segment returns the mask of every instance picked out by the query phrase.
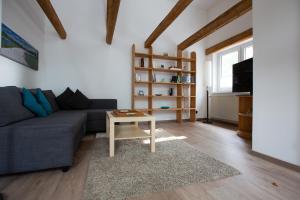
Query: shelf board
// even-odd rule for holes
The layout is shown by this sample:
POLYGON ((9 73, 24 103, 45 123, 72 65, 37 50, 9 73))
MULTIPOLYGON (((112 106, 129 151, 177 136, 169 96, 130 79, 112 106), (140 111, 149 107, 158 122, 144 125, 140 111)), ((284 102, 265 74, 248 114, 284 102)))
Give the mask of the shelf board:
POLYGON ((146 98, 150 97, 155 98, 181 98, 184 96, 169 96, 165 95, 159 96, 154 95, 150 96, 140 96, 136 95, 133 97, 138 98, 146 98))
POLYGON ((153 58, 156 59, 168 60, 172 60, 176 61, 180 59, 180 58, 173 56, 169 56, 159 55, 155 55, 154 53, 153 58))
POLYGON ((152 82, 146 81, 135 81, 136 84, 148 84, 152 82))
POLYGON ((177 83, 167 82, 157 82, 143 81, 137 81, 134 83, 141 84, 149 84, 150 83, 160 85, 158 84, 165 85, 181 85, 181 83, 177 83))
POLYGON ((135 70, 140 71, 149 71, 151 69, 147 67, 135 67, 135 70))
POLYGON ((184 98, 196 98, 196 96, 184 96, 184 98))
POLYGON ((191 62, 195 61, 195 59, 189 58, 183 58, 185 57, 181 58, 183 62, 191 62))
POLYGON ((180 108, 171 108, 165 109, 159 108, 155 108, 151 110, 154 111, 178 111, 182 109, 180 108))
POLYGON ((167 82, 153 82, 153 84, 157 84, 166 85, 180 85, 183 83, 179 83, 167 82))
POLYGON ((183 86, 186 86, 195 85, 195 83, 182 83, 183 86))
POLYGON ((150 57, 150 55, 146 53, 142 53, 136 52, 135 55, 135 57, 142 57, 146 58, 150 57))
POLYGON ((166 109, 158 108, 154 108, 152 109, 136 109, 136 110, 144 112, 151 111, 178 111, 183 109, 180 108, 170 108, 166 109))
POLYGON ((192 74, 196 73, 195 71, 183 70, 174 70, 161 68, 157 68, 141 67, 135 67, 135 70, 138 71, 150 71, 152 70, 156 72, 161 72, 172 73, 176 73, 180 72, 188 74, 192 74))
POLYGON ((122 140, 133 139, 137 139, 148 138, 152 136, 148 134, 144 130, 137 127, 133 125, 117 125, 115 129, 115 140, 122 140))
POLYGON ((152 70, 158 72, 174 73, 182 72, 183 73, 188 73, 192 74, 196 72, 195 71, 183 70, 174 70, 170 69, 158 68, 149 68, 149 70, 152 70))
POLYGON ((144 112, 151 111, 174 111, 189 110, 196 110, 196 108, 170 108, 166 109, 158 108, 155 108, 151 109, 136 109, 136 110, 144 112))
POLYGON ((196 110, 196 108, 182 108, 182 110, 196 110))
POLYGON ((173 56, 169 56, 154 54, 149 54, 145 53, 135 52, 135 57, 142 57, 146 58, 153 57, 153 59, 169 60, 177 61, 178 60, 182 60, 184 62, 190 62, 195 61, 194 59, 190 58, 181 57, 173 56))
POLYGON ((135 95, 134 98, 148 98, 150 96, 143 96, 135 95))
POLYGON ((243 117, 247 117, 252 118, 252 114, 246 113, 238 113, 239 116, 243 117))
POLYGON ((135 81, 136 84, 147 84, 151 83, 155 85, 181 85, 186 86, 195 85, 195 83, 181 83, 165 82, 158 82, 142 81, 135 81))
POLYGON ((182 96, 169 96, 165 95, 159 96, 154 95, 151 97, 156 98, 182 98, 182 96))
POLYGON ((161 72, 174 73, 182 72, 182 70, 175 70, 160 68, 153 68, 153 71, 161 72))

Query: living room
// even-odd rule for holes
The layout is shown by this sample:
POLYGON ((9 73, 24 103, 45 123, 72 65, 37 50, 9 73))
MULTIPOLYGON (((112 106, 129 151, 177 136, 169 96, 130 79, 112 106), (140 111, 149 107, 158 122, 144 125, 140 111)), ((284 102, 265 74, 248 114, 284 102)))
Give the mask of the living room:
POLYGON ((1 10, 0 95, 0 198, 5 199, 215 199, 300 199, 300 148, 298 144, 300 137, 299 115, 300 83, 300 2, 296 0, 135 0, 113 0, 101 1, 59 0, 0 0, 1 10), (20 49, 29 51, 34 56, 34 61, 12 54, 9 49, 20 49), (242 76, 233 70, 249 67, 242 76), (10 48, 20 42, 24 46, 20 48, 10 48), (252 64, 244 65, 240 64, 250 59, 252 64))

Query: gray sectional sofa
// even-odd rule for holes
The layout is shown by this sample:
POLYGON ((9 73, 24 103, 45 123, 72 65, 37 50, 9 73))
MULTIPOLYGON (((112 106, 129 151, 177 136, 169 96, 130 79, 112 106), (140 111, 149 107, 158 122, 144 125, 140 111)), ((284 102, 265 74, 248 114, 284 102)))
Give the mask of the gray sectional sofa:
POLYGON ((117 100, 111 99, 90 99, 89 109, 83 110, 59 110, 55 100, 55 96, 52 91, 43 91, 55 112, 47 117, 36 117, 22 105, 22 98, 20 89, 13 86, 7 87, 0 87, 0 175, 48 169, 53 168, 61 168, 65 170, 72 166, 74 155, 78 147, 81 140, 86 132, 104 132, 106 127, 105 118, 105 111, 112 110, 117 108, 117 100))

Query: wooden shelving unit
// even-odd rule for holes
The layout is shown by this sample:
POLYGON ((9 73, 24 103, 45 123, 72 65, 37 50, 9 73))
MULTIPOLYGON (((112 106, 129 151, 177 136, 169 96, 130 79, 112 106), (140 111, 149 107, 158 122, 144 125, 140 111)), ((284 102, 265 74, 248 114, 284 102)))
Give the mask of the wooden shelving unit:
POLYGON ((174 111, 176 114, 176 118, 177 122, 182 122, 182 116, 184 111, 189 113, 190 121, 196 121, 196 83, 187 83, 159 82, 153 82, 153 73, 158 72, 172 75, 173 74, 182 77, 183 75, 190 74, 194 81, 196 82, 196 53, 192 51, 190 58, 184 58, 181 51, 177 51, 177 56, 169 56, 154 54, 152 47, 148 49, 148 53, 136 52, 135 45, 133 45, 132 48, 132 109, 136 109, 140 111, 147 112, 152 115, 154 111, 155 112, 174 111), (157 96, 153 94, 153 89, 158 86, 161 87, 168 87, 172 86, 176 91, 176 95, 172 96, 163 95, 161 96, 157 96), (154 68, 153 63, 154 59, 165 61, 174 61, 174 65, 176 65, 179 70, 175 70, 163 68, 154 68), (164 99, 176 101, 176 107, 171 107, 167 109, 159 108, 153 108, 153 101, 156 100, 166 100, 164 99), (145 96, 138 96, 135 89, 141 86, 146 86, 148 90, 148 94, 145 94, 145 96), (147 73, 148 75, 148 81, 136 81, 136 74, 140 72, 147 73), (137 65, 136 60, 138 58, 142 58, 147 59, 148 66, 141 67, 137 65), (148 108, 136 108, 136 101, 148 101, 148 108), (183 107, 183 101, 187 99, 189 100, 189 107, 183 107), (189 70, 183 68, 183 63, 187 63, 186 62, 190 65, 189 70), (183 90, 189 90, 189 96, 183 94, 183 90))
POLYGON ((238 125, 238 135, 246 139, 251 139, 252 135, 252 104, 253 100, 252 96, 239 96, 239 111, 238 116, 239 120, 238 125))

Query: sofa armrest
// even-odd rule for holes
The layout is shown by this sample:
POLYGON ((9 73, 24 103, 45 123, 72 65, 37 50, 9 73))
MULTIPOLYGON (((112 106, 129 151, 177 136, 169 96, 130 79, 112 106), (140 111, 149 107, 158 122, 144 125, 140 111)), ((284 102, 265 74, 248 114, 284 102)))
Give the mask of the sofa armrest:
POLYGON ((90 102, 89 105, 89 109, 117 109, 117 100, 115 99, 90 99, 89 102, 90 102))

